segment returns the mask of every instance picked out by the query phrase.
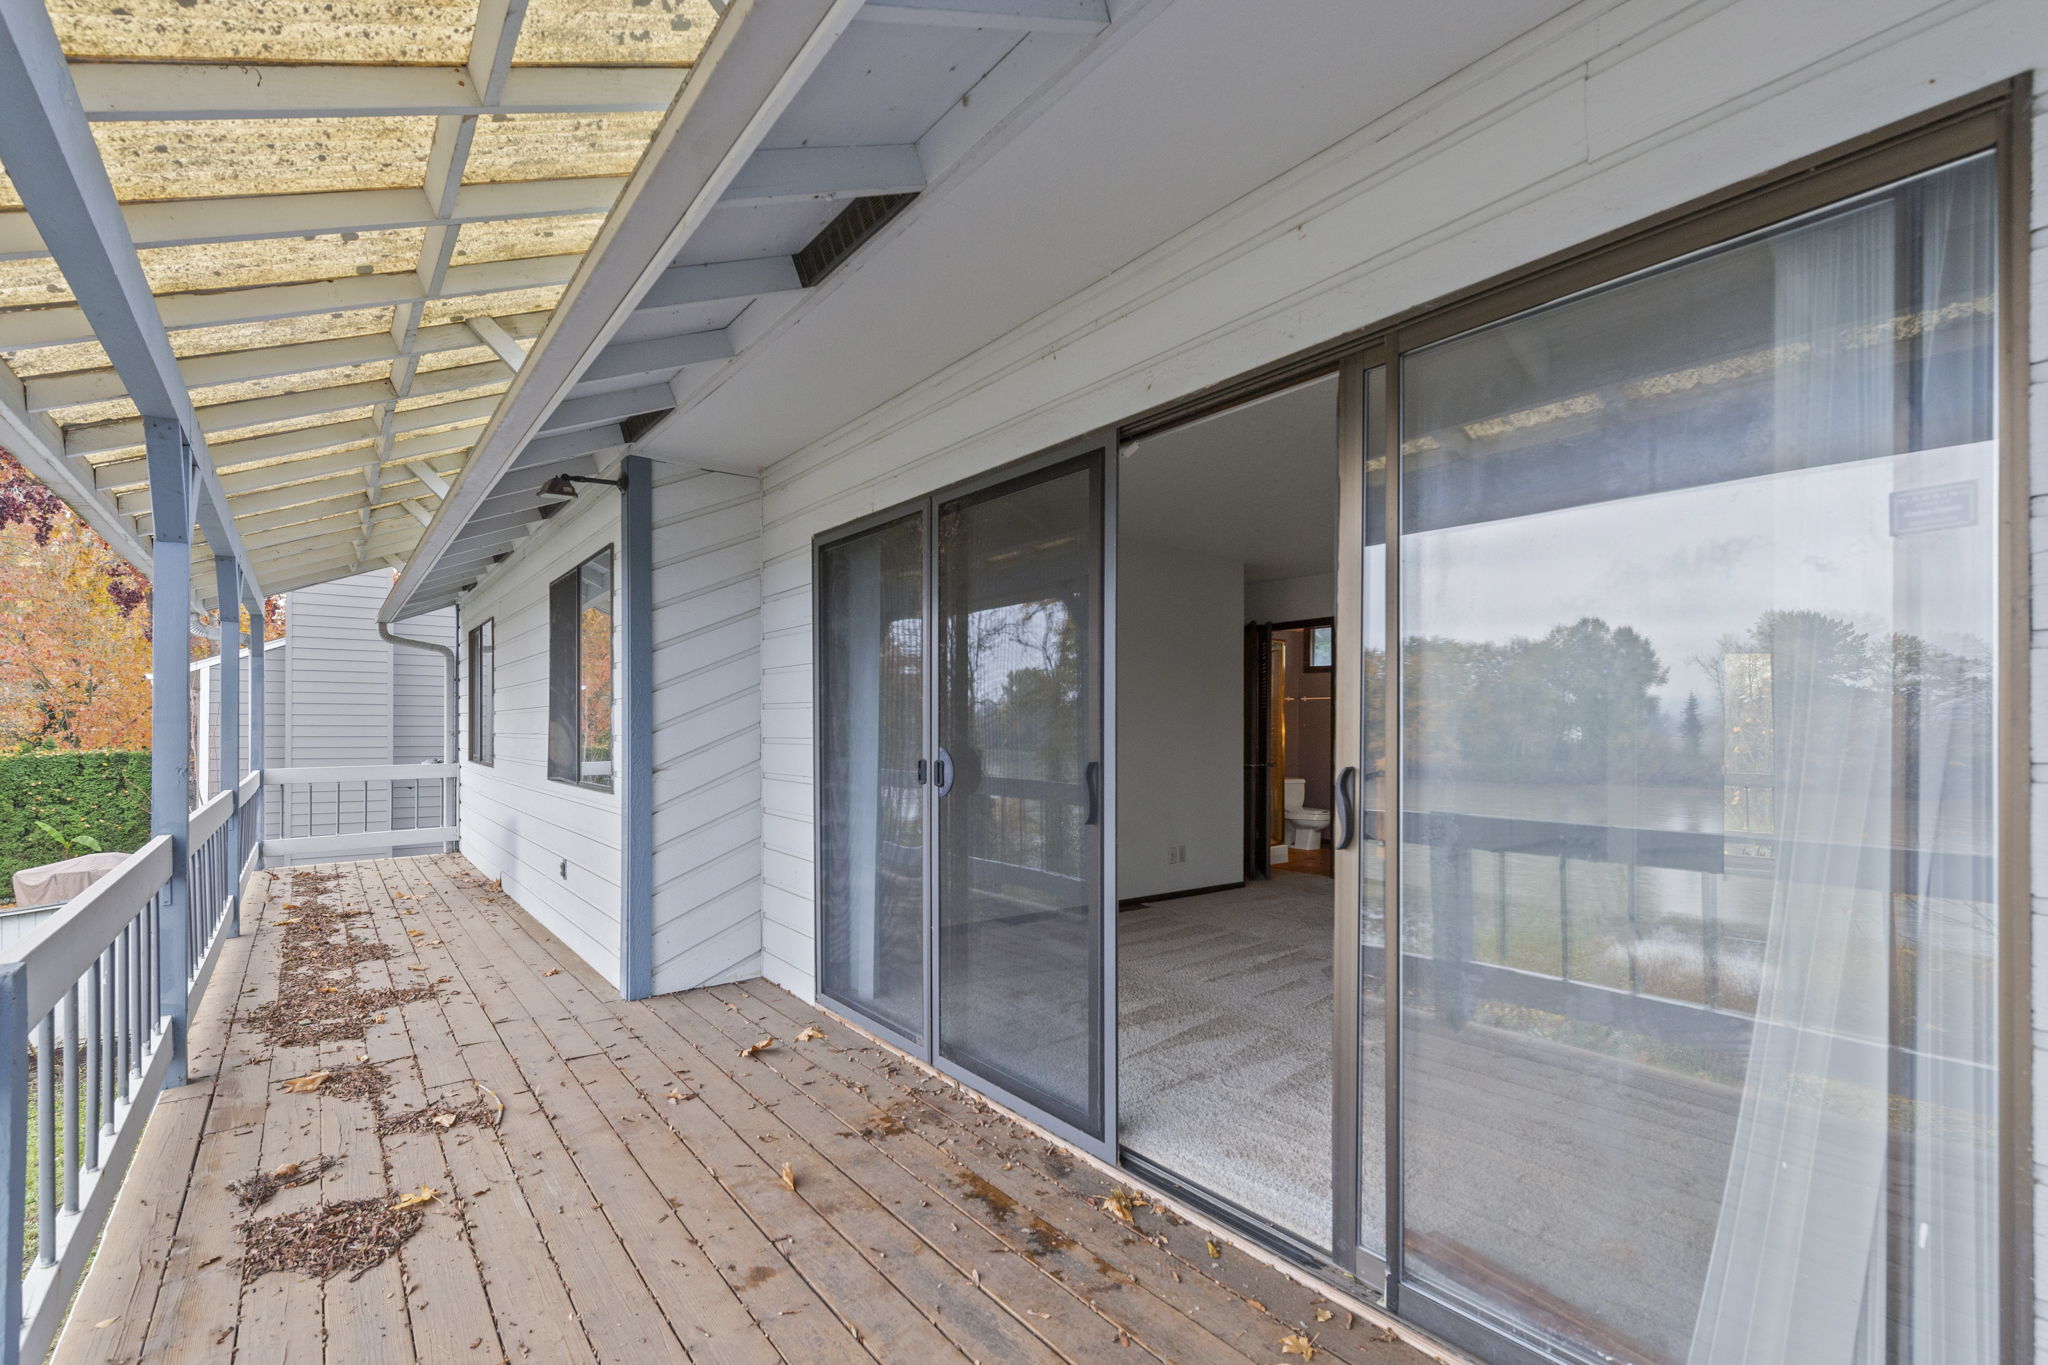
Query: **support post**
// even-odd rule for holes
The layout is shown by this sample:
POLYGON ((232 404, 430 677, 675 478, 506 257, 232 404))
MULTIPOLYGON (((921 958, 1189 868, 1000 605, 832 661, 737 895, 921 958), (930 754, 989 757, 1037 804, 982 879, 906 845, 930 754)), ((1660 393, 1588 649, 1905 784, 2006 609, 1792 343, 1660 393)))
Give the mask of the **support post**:
MULTIPOLYGON (((11 1042, 0 1050, 0 1178, 12 1195, 0 1203, 0 1256, 5 1258, 5 1273, 0 1275, 0 1365, 19 1365, 24 1302, 20 1270, 23 1265, 26 1225, 28 1110, 29 1089, 28 1054, 29 1022, 26 1013, 26 973, 20 962, 0 963, 0 1038, 11 1042)), ((45 1078, 56 1073, 46 1057, 40 1060, 45 1078)))
MULTIPOLYGON (((263 596, 248 590, 245 600, 250 614, 249 727, 249 770, 257 773, 265 767, 267 750, 267 695, 265 678, 267 621, 263 596)), ((260 784, 251 804, 251 815, 241 828, 238 867, 246 864, 252 853, 258 853, 263 840, 268 800, 267 788, 260 784)))
POLYGON ((217 764, 221 779, 221 789, 234 793, 233 828, 229 842, 227 936, 239 936, 239 904, 241 885, 243 812, 239 794, 241 778, 240 656, 241 650, 241 577, 238 563, 232 555, 216 554, 213 559, 219 615, 219 755, 217 764))
POLYGON ((623 461, 619 578, 622 612, 619 690, 622 698, 619 786, 621 801, 620 986, 625 999, 640 999, 652 994, 653 912, 652 654, 653 650, 653 465, 646 457, 630 456, 623 461))
POLYGON ((152 638, 151 833, 171 839, 172 866, 159 921, 158 952, 159 1013, 163 1016, 170 1050, 165 1085, 183 1085, 187 1078, 187 989, 192 965, 189 908, 191 902, 189 837, 190 727, 189 648, 191 584, 192 464, 180 424, 175 419, 152 417, 143 419, 153 519, 151 619, 152 638))

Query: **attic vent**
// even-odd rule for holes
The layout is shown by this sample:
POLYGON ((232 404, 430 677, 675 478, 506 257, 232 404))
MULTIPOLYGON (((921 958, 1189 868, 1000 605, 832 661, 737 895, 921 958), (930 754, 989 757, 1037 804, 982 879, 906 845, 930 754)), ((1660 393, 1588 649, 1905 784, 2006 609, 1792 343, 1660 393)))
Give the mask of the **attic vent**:
POLYGON ((793 258, 800 283, 805 288, 812 287, 828 275, 916 197, 914 192, 867 196, 853 200, 793 258))

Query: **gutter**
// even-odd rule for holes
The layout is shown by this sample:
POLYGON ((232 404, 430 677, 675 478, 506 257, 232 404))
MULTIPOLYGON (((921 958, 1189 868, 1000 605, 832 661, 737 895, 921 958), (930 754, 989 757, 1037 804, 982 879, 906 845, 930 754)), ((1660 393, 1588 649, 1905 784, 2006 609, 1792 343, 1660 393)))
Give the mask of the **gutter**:
MULTIPOLYGON (((453 808, 447 812, 447 824, 459 824, 460 790, 458 741, 459 723, 458 661, 456 651, 452 647, 394 633, 387 622, 380 619, 377 623, 379 637, 393 646, 429 651, 441 656, 444 664, 445 724, 444 728, 445 738, 443 760, 448 766, 448 776, 455 779, 453 808)), ((449 845, 444 851, 454 851, 454 845, 449 845)))
POLYGON ((482 433, 470 461, 440 506, 378 614, 380 622, 408 616, 411 598, 491 490, 706 217, 858 12, 865 0, 734 0, 558 307, 482 433))

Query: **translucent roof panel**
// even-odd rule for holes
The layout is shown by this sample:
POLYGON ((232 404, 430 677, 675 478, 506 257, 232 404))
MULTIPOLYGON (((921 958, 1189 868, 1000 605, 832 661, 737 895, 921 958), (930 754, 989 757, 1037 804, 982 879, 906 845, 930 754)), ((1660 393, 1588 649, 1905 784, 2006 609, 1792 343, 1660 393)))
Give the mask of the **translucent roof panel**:
MULTIPOLYGON (((284 526, 265 490, 311 479, 368 509, 369 484, 335 476, 424 437, 443 475, 456 476, 511 380, 498 352, 453 324, 490 316, 529 349, 565 296, 562 283, 476 294, 474 281, 565 280, 601 236, 615 189, 593 193, 592 180, 630 176, 663 123, 677 79, 620 80, 624 68, 691 68, 721 21, 725 0, 516 0, 491 13, 479 47, 479 0, 45 0, 60 43, 88 99, 110 101, 90 125, 101 164, 140 246, 135 256, 164 313, 193 324, 168 333, 217 468, 237 472, 228 505, 265 509, 261 529, 284 526), (434 91, 516 90, 519 108, 419 114, 434 91), (568 76, 520 75, 507 87, 508 68, 548 68, 568 76), (559 90, 562 108, 534 104, 559 90), (219 116, 182 119, 182 108, 219 116)), ((15 430, 125 486, 142 477, 137 409, 53 259, 0 260, 0 378, 24 381, 15 430)), ((37 249, 14 183, 0 169, 0 226, 16 249, 37 249)), ((380 546, 413 542, 418 521, 403 511, 376 519, 380 546)), ((387 485, 431 507, 430 486, 394 467, 387 485)))
POLYGON ((431 325, 480 316, 503 317, 518 314, 551 310, 560 300, 564 286, 552 285, 488 294, 456 296, 426 301, 422 314, 422 324, 431 325))
POLYGON ((63 47, 72 59, 337 64, 459 65, 467 59, 476 16, 476 0, 45 0, 63 47))
POLYGON ((464 176, 464 183, 490 183, 626 175, 633 170, 664 116, 657 112, 582 115, 530 114, 497 115, 478 121, 464 176))
POLYGON ((314 118, 147 122, 101 121, 92 127, 117 197, 124 202, 366 189, 419 187, 424 184, 436 121, 430 117, 322 117, 314 118))
POLYGON ((227 243, 207 243, 143 249, 138 253, 152 289, 156 294, 249 287, 297 281, 336 280, 358 275, 399 273, 418 269, 425 231, 422 227, 371 232, 326 234, 296 238, 227 243))
POLYGON ((696 62, 720 16, 706 0, 530 0, 513 58, 515 65, 680 66, 696 62))
POLYGON ((581 254, 589 248, 603 224, 604 214, 494 220, 465 223, 458 232, 453 263, 468 264, 562 254, 581 254))

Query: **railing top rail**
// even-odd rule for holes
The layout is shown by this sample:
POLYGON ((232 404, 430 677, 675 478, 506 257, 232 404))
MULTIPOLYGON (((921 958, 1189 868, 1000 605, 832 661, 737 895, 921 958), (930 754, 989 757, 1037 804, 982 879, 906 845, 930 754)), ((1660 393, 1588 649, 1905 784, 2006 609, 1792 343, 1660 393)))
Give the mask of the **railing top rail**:
POLYGON ((191 846, 196 847, 202 843, 226 823, 235 806, 235 793, 223 790, 190 814, 188 829, 188 839, 191 846))
POLYGON ((438 761, 420 763, 398 764, 310 766, 267 769, 260 771, 265 785, 271 787, 286 785, 332 782, 399 780, 430 780, 456 777, 458 766, 438 761))
POLYGON ((265 774, 261 768, 246 775, 239 785, 237 793, 239 804, 246 804, 253 799, 265 781, 265 774))
POLYGON ((172 842, 169 836, 156 836, 129 857, 120 867, 69 902, 64 912, 50 921, 39 933, 0 956, 0 962, 18 963, 24 970, 27 1018, 35 1020, 52 1008, 172 876, 172 842))

